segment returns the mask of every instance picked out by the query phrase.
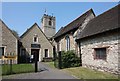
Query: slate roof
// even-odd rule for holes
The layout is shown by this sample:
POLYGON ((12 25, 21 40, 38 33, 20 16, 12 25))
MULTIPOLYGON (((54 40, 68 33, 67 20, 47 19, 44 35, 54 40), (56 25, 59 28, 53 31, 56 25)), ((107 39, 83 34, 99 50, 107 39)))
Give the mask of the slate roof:
POLYGON ((83 14, 73 21, 64 27, 63 27, 56 33, 54 37, 55 39, 71 31, 75 29, 79 29, 77 28, 83 23, 87 16, 88 18, 89 14, 93 13, 95 15, 92 9, 91 9, 89 10, 83 14))
POLYGON ((0 24, 3 24, 1 26, 4 24, 7 29, 13 34, 13 37, 14 35, 17 40, 20 40, 19 36, 18 36, 5 24, 0 18, 0 24))
MULTIPOLYGON (((120 28, 120 25, 118 25, 118 19, 120 19, 120 4, 107 11, 96 17, 89 22, 86 26, 81 33, 80 32, 77 38, 77 40, 80 39, 84 38, 98 34, 112 30, 120 28)), ((120 24, 120 21, 119 22, 120 24)))

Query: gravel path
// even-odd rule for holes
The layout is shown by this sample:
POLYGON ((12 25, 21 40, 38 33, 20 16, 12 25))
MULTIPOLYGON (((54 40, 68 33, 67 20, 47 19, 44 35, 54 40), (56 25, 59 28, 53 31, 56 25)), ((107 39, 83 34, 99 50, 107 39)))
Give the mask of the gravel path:
POLYGON ((60 70, 51 68, 46 65, 42 63, 38 63, 38 66, 39 72, 35 73, 30 73, 18 74, 6 76, 3 77, 3 79, 74 79, 76 78, 72 76, 67 73, 64 72, 60 70))

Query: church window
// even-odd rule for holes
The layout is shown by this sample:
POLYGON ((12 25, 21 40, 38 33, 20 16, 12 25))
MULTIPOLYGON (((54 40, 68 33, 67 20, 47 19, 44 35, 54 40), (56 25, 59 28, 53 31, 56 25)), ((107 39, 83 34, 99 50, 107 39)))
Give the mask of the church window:
POLYGON ((45 57, 48 57, 48 49, 45 49, 45 57))
POLYGON ((49 25, 51 26, 51 21, 49 21, 49 25))
POLYGON ((49 22, 50 27, 52 24, 52 19, 50 17, 49 22))
POLYGON ((69 36, 66 36, 66 49, 67 51, 70 50, 70 40, 69 36))
POLYGON ((36 34, 33 39, 33 40, 35 43, 38 42, 38 36, 36 34))

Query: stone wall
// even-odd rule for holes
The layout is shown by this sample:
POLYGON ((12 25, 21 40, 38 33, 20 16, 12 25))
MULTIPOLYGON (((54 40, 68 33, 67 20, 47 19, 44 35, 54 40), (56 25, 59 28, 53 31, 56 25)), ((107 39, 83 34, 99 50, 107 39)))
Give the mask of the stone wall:
POLYGON ((95 36, 91 38, 85 39, 80 41, 81 43, 81 49, 82 59, 82 63, 83 67, 88 67, 93 69, 97 69, 103 71, 105 71, 118 74, 118 62, 119 64, 118 59, 118 53, 119 55, 118 50, 119 50, 118 47, 118 43, 119 45, 118 38, 120 41, 120 36, 118 36, 118 33, 106 33, 108 34, 97 35, 95 38, 95 36), (106 60, 94 59, 94 48, 100 48, 103 47, 107 47, 107 55, 106 60))
POLYGON ((42 16, 42 20, 41 27, 42 25, 42 30, 48 38, 50 38, 54 36, 56 32, 56 18, 52 16, 44 14, 43 18, 42 16), (49 25, 49 20, 50 22, 51 21, 51 25, 49 25), (51 19, 51 20, 50 20, 50 19, 51 19))
POLYGON ((70 40, 70 50, 75 50, 75 41, 73 37, 73 34, 68 34, 62 37, 61 38, 59 41, 59 51, 66 51, 67 50, 66 46, 67 48, 66 44, 67 46, 66 42, 67 43, 65 38, 67 37, 65 36, 69 36, 70 40))
POLYGON ((0 22, 0 46, 2 46, 2 22, 0 22))
POLYGON ((41 47, 39 51, 39 61, 42 61, 45 53, 45 49, 48 49, 49 57, 53 57, 53 48, 52 44, 48 41, 44 34, 41 32, 42 30, 40 32, 40 30, 37 25, 33 25, 35 26, 28 32, 27 33, 21 40, 22 43, 24 47, 29 54, 30 55, 31 55, 31 51, 32 47, 31 49, 31 44, 34 44, 33 39, 35 34, 38 35, 38 43, 36 43, 41 45, 41 47))
MULTIPOLYGON (((6 54, 15 53, 13 54, 17 56, 18 54, 18 47, 17 49, 18 45, 18 41, 17 38, 13 35, 11 31, 7 28, 5 24, 2 24, 2 46, 4 47, 5 51, 5 56, 6 54)), ((17 63, 17 58, 12 62, 17 63)))

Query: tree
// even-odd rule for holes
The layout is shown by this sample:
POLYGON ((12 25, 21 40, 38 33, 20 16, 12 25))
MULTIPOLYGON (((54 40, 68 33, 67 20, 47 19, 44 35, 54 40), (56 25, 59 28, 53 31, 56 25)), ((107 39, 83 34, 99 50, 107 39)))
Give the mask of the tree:
POLYGON ((19 37, 19 35, 17 31, 16 30, 12 30, 12 33, 18 37, 19 37))

